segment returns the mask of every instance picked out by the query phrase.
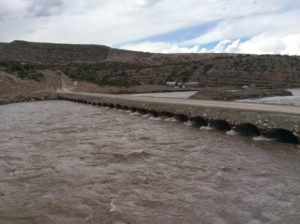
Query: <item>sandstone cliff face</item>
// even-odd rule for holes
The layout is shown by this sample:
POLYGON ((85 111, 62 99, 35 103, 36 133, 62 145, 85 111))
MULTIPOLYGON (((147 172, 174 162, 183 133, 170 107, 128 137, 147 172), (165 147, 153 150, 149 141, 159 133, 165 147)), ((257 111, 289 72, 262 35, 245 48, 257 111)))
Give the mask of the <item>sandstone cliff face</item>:
MULTIPOLYGON (((262 55, 214 54, 155 54, 114 49, 105 46, 95 45, 49 44, 45 43, 35 43, 20 41, 15 41, 7 44, 0 44, 0 62, 7 62, 3 68, 7 70, 11 69, 10 61, 14 61, 14 63, 26 64, 30 69, 27 73, 41 69, 59 69, 72 78, 78 80, 84 80, 98 84, 105 84, 132 85, 140 83, 145 84, 163 84, 168 80, 185 81, 198 81, 201 86, 222 86, 227 85, 234 86, 238 86, 254 84, 258 86, 267 87, 300 87, 300 56, 262 55)), ((16 72, 23 69, 21 64, 16 72)))

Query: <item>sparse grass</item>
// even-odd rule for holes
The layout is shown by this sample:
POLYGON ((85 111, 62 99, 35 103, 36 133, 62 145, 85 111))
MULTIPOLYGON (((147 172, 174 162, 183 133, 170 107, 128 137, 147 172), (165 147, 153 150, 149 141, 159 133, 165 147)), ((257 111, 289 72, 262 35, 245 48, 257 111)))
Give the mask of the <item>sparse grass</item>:
POLYGON ((37 81, 39 81, 42 76, 42 75, 38 70, 38 66, 34 65, 35 64, 16 62, 18 61, 0 61, 0 68, 12 74, 14 74, 18 77, 22 79, 31 79, 37 81))

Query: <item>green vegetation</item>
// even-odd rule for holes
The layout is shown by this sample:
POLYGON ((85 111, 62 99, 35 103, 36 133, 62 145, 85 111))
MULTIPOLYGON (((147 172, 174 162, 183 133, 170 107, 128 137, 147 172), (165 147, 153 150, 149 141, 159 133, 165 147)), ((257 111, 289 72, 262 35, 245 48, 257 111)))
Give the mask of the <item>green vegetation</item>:
POLYGON ((220 55, 218 56, 197 61, 175 62, 171 60, 160 64, 152 64, 137 62, 137 63, 109 61, 98 63, 87 63, 51 64, 45 64, 23 63, 15 61, 0 61, 0 69, 7 71, 23 79, 27 79, 40 80, 41 76, 40 71, 44 69, 55 70, 61 70, 68 76, 74 80, 85 81, 101 85, 123 86, 126 87, 142 84, 163 84, 167 81, 176 81, 180 82, 197 81, 208 81, 209 85, 213 82, 220 84, 231 82, 238 85, 247 84, 247 80, 257 76, 257 74, 262 74, 263 79, 259 79, 257 84, 263 86, 271 82, 272 86, 275 79, 269 74, 274 74, 274 76, 279 76, 284 73, 284 77, 278 78, 285 83, 281 86, 290 84, 292 86, 299 78, 297 74, 300 72, 300 57, 273 55, 275 56, 267 56, 263 55, 259 56, 251 55, 220 55), (230 80, 222 80, 229 74, 233 74, 230 80), (241 80, 238 76, 243 76, 241 80))
POLYGON ((101 81, 97 84, 102 85, 107 85, 121 87, 129 87, 139 85, 141 84, 138 82, 129 82, 125 80, 110 80, 108 81, 101 81))
POLYGON ((130 75, 125 72, 128 71, 133 71, 134 74, 138 72, 138 70, 142 68, 140 65, 132 64, 117 62, 106 62, 108 63, 86 64, 69 64, 60 69, 71 78, 75 80, 86 81, 100 85, 106 85, 122 87, 128 87, 138 85, 140 85, 140 83, 136 81, 130 80, 130 75))
POLYGON ((16 62, 18 61, 0 61, 0 68, 12 74, 14 74, 18 76, 19 78, 24 79, 31 79, 36 81, 40 81, 42 75, 38 70, 38 66, 34 65, 35 64, 16 62))

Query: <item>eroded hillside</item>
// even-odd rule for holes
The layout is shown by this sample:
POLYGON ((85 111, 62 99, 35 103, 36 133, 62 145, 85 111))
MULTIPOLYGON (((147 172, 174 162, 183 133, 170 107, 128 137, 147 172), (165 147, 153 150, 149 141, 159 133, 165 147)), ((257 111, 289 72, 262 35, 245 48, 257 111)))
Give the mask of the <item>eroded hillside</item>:
POLYGON ((65 74, 73 80, 85 81, 100 85, 106 85, 127 87, 144 84, 165 84, 166 81, 198 81, 201 86, 239 86, 253 84, 264 87, 300 87, 300 56, 260 55, 220 54, 155 54, 114 49, 109 47, 98 45, 49 44, 47 43, 36 43, 21 41, 15 41, 11 43, 0 44, 0 69, 9 73, 14 74, 23 79, 33 79, 38 81, 42 70, 54 71, 58 70, 65 74))

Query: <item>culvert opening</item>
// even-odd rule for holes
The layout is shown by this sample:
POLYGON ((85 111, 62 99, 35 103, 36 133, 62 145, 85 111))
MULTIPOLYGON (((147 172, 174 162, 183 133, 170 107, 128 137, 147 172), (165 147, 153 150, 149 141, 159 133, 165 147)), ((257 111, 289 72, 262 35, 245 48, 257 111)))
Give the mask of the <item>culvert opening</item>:
POLYGON ((187 122, 188 121, 188 117, 183 114, 176 114, 175 117, 175 119, 181 122, 187 122))
POLYGON ((215 120, 211 122, 211 126, 217 129, 222 131, 226 131, 231 130, 231 126, 230 125, 227 121, 223 120, 215 120))
POLYGON ((145 109, 137 109, 137 113, 138 112, 141 114, 147 114, 148 111, 145 109))
POLYGON ((193 117, 191 120, 194 127, 200 127, 209 125, 207 123, 207 122, 203 117, 197 116, 198 117, 193 117))
POLYGON ((171 117, 174 115, 168 112, 159 112, 159 116, 166 117, 170 118, 171 117))
POLYGON ((133 112, 136 112, 137 110, 137 108, 133 107, 132 107, 129 109, 133 112))
POLYGON ((238 125, 234 130, 240 134, 246 136, 259 136, 261 135, 260 131, 255 125, 248 123, 245 123, 238 125))
POLYGON ((159 115, 159 113, 158 112, 154 110, 150 110, 149 113, 150 114, 154 117, 158 117, 159 115))
POLYGON ((290 131, 283 129, 272 129, 266 134, 264 135, 268 138, 276 139, 277 140, 281 142, 294 144, 298 144, 300 143, 299 138, 290 131))

